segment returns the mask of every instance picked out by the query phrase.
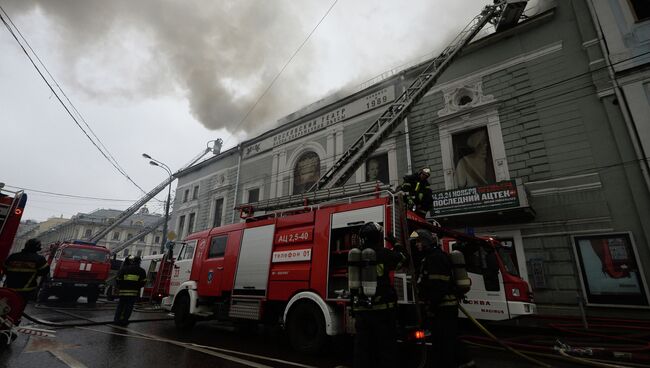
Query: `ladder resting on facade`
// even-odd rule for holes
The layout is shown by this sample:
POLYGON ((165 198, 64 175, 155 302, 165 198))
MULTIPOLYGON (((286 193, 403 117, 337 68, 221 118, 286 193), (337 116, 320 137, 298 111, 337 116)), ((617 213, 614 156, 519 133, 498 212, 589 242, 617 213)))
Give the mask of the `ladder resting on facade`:
POLYGON ((477 35, 484 26, 496 19, 495 25, 496 29, 506 29, 517 22, 528 0, 505 0, 485 7, 460 33, 424 70, 398 98, 390 104, 377 120, 365 131, 320 178, 309 191, 336 187, 345 184, 365 160, 404 119, 412 108, 427 92, 431 88, 461 50, 466 45, 477 35))

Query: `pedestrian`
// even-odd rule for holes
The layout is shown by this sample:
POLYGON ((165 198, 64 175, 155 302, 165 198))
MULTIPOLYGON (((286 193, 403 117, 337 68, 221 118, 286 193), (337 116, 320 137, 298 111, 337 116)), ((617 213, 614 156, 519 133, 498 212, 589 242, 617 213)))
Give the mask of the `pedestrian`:
POLYGON ((140 267, 141 258, 137 256, 133 257, 129 256, 125 260, 123 265, 116 278, 116 284, 118 289, 117 294, 119 299, 114 318, 114 324, 120 326, 124 326, 128 325, 130 317, 141 288, 145 285, 146 277, 146 273, 144 269, 140 267))
POLYGON ((430 168, 423 168, 417 172, 411 175, 404 176, 401 187, 403 191, 407 192, 407 202, 409 209, 413 210, 422 217, 426 217, 426 213, 431 209, 433 203, 432 192, 428 180, 430 173, 430 168))
POLYGON ((4 286, 15 291, 23 297, 25 303, 30 300, 35 300, 39 288, 42 283, 49 273, 49 265, 45 257, 37 253, 41 250, 41 242, 37 239, 30 239, 26 242, 22 251, 12 254, 6 259, 4 267, 6 278, 4 282, 4 286))
POLYGON ((369 222, 362 226, 359 234, 361 241, 361 248, 369 248, 376 252, 376 262, 370 262, 364 267, 374 267, 376 274, 376 290, 374 296, 367 296, 362 293, 354 297, 352 306, 355 320, 354 368, 367 368, 396 367, 397 345, 397 313, 396 309, 397 295, 394 288, 391 284, 389 273, 399 268, 406 258, 397 245, 392 249, 385 248, 383 229, 377 222, 369 222))
POLYGON ((458 300, 455 291, 456 287, 454 278, 452 261, 446 253, 440 248, 437 236, 425 229, 418 229, 412 233, 410 237, 416 247, 421 258, 417 278, 417 287, 419 300, 424 303, 425 327, 431 332, 432 348, 427 357, 427 367, 454 368, 459 366, 466 367, 475 367, 475 362, 470 359, 462 344, 458 339, 458 300))

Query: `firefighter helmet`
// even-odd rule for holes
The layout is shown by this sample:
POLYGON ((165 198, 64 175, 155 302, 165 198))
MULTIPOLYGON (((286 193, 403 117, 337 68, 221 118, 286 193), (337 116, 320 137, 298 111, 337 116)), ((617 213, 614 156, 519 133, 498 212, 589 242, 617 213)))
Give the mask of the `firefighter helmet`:
POLYGON ((423 229, 417 229, 410 235, 410 239, 420 241, 425 249, 430 247, 434 247, 438 246, 438 239, 436 235, 432 234, 429 230, 423 229))
POLYGON ((33 252, 37 252, 41 250, 41 242, 37 239, 33 238, 26 241, 24 248, 27 251, 33 252))
POLYGON ((139 266, 141 263, 142 258, 139 256, 135 256, 134 258, 133 256, 132 263, 130 264, 137 265, 139 266))
POLYGON ((369 222, 364 224, 360 230, 359 234, 361 241, 362 246, 367 247, 377 247, 382 244, 383 234, 383 229, 381 225, 375 222, 369 222))
POLYGON ((133 265, 134 257, 131 255, 130 255, 126 257, 123 262, 123 266, 133 265))

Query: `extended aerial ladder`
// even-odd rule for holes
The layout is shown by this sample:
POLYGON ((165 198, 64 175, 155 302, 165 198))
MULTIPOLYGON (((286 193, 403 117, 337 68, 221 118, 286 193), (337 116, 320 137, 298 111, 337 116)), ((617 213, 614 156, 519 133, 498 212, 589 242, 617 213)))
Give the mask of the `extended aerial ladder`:
POLYGON ((474 18, 442 52, 439 56, 434 59, 399 97, 387 107, 381 115, 319 179, 307 193, 286 196, 269 199, 254 203, 244 204, 237 207, 245 214, 252 215, 254 211, 270 211, 299 206, 303 204, 327 201, 348 196, 372 192, 377 187, 376 183, 365 183, 343 186, 365 160, 404 119, 414 105, 418 103, 460 52, 488 23, 492 23, 497 31, 502 31, 514 27, 522 16, 524 10, 528 0, 501 0, 492 5, 485 6, 481 13, 474 18))
MULTIPOLYGON (((207 147, 188 163, 146 194, 132 205, 121 213, 107 226, 86 240, 94 243, 100 240, 136 212, 141 207, 164 189, 168 185, 179 176, 179 174, 193 165, 203 158, 207 153, 212 152, 215 154, 219 154, 223 141, 220 139, 207 142, 207 147)), ((128 245, 122 244, 112 250, 112 254, 124 248, 136 240, 154 230, 157 227, 147 227, 137 235, 131 239, 127 240, 128 245)), ((157 225, 163 224, 164 219, 161 219, 157 225)))
POLYGON ((299 206, 303 204, 334 200, 348 196, 371 193, 377 189, 377 183, 363 183, 343 186, 361 165, 396 127, 403 121, 413 106, 417 104, 438 79, 464 47, 489 23, 493 23, 497 32, 514 27, 522 16, 528 0, 501 0, 492 5, 485 6, 481 13, 474 18, 442 52, 439 56, 432 60, 421 73, 401 95, 385 109, 381 115, 319 179, 310 189, 307 193, 298 194, 268 199, 254 203, 243 204, 237 207, 245 216, 251 215, 256 211, 271 211, 299 206))
POLYGON ((488 23, 493 22, 497 31, 504 30, 516 25, 526 5, 527 0, 501 0, 492 5, 485 6, 482 12, 474 18, 442 52, 439 56, 435 58, 399 97, 387 107, 382 114, 319 179, 309 191, 337 187, 345 184, 365 160, 404 119, 410 111, 436 82, 440 76, 444 72, 459 53, 488 23))

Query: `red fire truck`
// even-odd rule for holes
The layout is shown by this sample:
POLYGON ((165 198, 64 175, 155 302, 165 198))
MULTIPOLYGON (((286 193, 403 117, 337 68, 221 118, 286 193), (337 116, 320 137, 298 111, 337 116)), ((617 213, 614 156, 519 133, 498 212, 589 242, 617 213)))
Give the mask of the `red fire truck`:
POLYGON ((68 242, 58 242, 50 245, 46 255, 50 268, 49 278, 41 287, 38 297, 39 302, 45 302, 51 294, 63 301, 71 302, 77 300, 79 296, 86 296, 89 304, 95 303, 99 297, 100 287, 106 280, 111 267, 110 258, 110 251, 106 248, 92 243, 75 240, 68 242))
MULTIPOLYGON (((10 252, 25 206, 27 200, 27 196, 23 191, 15 192, 11 192, 3 189, 4 184, 0 183, 0 270, 4 270, 4 263, 10 252)), ((18 324, 26 303, 21 296, 12 290, 0 286, 0 346, 4 346, 16 336, 12 331, 13 327, 18 324)))
MULTIPOLYGON (((459 249, 471 260, 477 259, 477 268, 470 271, 475 293, 468 295, 466 308, 480 316, 495 319, 507 319, 534 313, 534 306, 527 282, 507 272, 496 251, 497 242, 453 232, 427 222, 411 211, 397 210, 396 195, 388 190, 365 196, 353 197, 294 210, 247 218, 245 222, 206 230, 189 236, 175 261, 169 296, 163 299, 162 307, 173 312, 178 329, 190 329, 198 319, 234 319, 284 324, 292 344, 298 351, 313 352, 319 350, 329 336, 354 332, 348 296, 347 252, 358 244, 358 231, 363 224, 373 221, 383 225, 386 237, 391 235, 404 241, 403 234, 424 227, 438 233, 440 237, 455 238, 459 249)), ((415 317, 415 304, 410 275, 404 271, 394 273, 393 281, 399 296, 400 315, 415 317)), ((416 326, 418 321, 402 319, 402 326, 416 326)))

